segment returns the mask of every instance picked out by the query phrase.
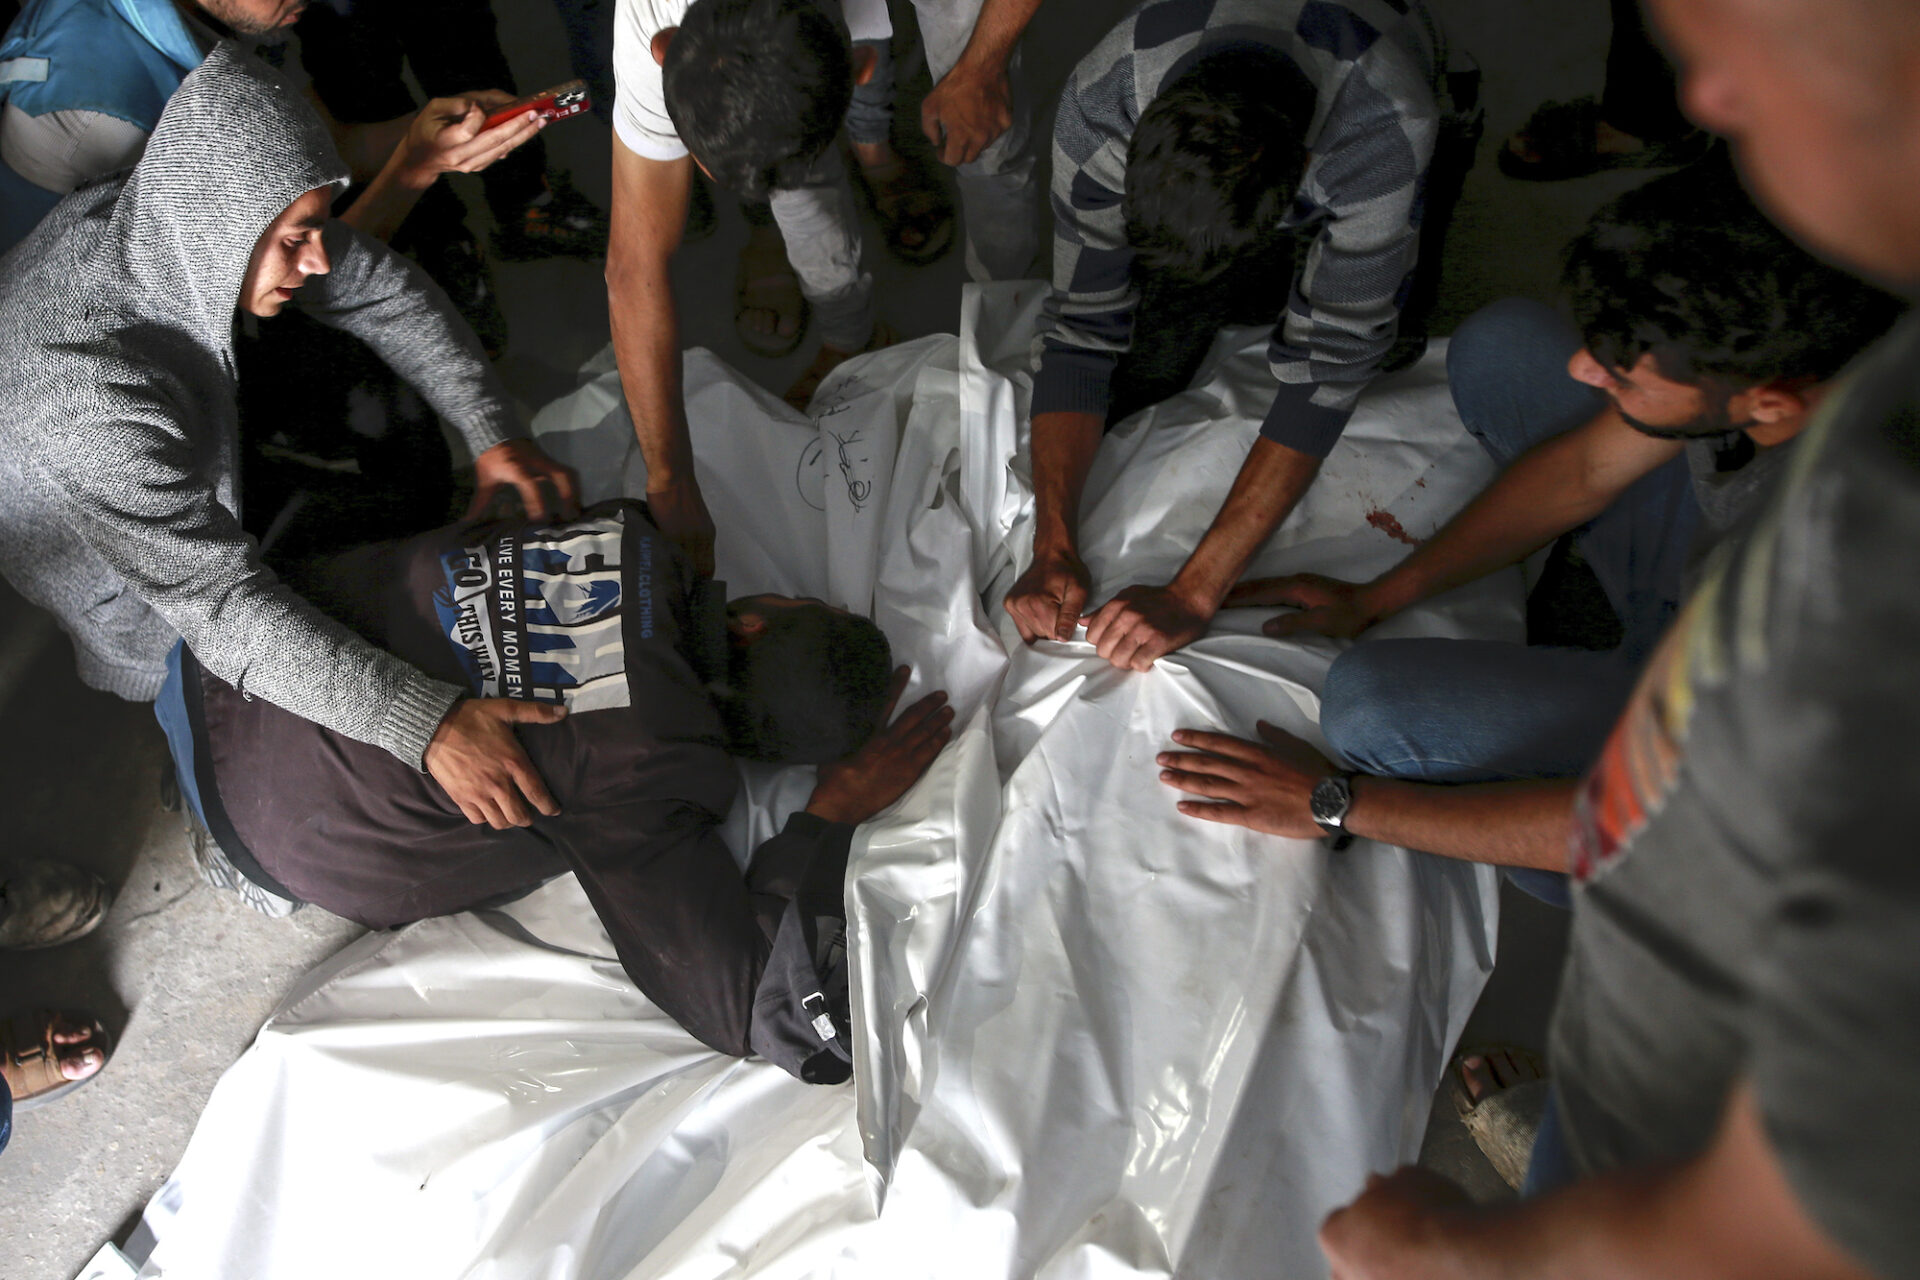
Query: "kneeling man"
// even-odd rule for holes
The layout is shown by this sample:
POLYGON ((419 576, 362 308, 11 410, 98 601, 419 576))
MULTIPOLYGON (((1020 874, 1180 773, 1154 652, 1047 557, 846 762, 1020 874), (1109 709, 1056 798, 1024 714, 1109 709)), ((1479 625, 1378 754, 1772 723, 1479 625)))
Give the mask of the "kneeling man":
POLYGON ((838 1082, 850 1072, 841 891, 853 827, 893 802, 919 778, 950 736, 951 710, 936 692, 881 730, 907 675, 891 671, 888 642, 871 622, 816 601, 762 595, 726 603, 720 584, 702 578, 638 503, 616 501, 591 508, 574 522, 461 525, 355 551, 321 566, 303 586, 321 606, 370 642, 477 696, 568 708, 566 719, 525 726, 521 740, 560 808, 523 829, 474 825, 426 778, 386 753, 236 690, 187 658, 161 697, 182 700, 192 738, 173 741, 184 789, 229 860, 254 884, 379 929, 499 903, 571 869, 593 903, 627 972, 646 995, 704 1043, 732 1055, 761 1054, 809 1082, 838 1082), (821 766, 810 802, 757 850, 743 876, 717 832, 739 788, 731 756, 821 766))
POLYGON ((1509 866, 1519 887, 1563 906, 1574 780, 1594 763, 1650 653, 1674 618, 1690 568, 1719 540, 1735 535, 1779 476, 1839 370, 1895 323, 1898 300, 1813 258, 1772 225, 1748 199, 1723 156, 1644 185, 1601 210, 1571 249, 1565 275, 1578 330, 1538 303, 1508 299, 1467 319, 1447 352, 1452 395, 1468 429, 1504 469, 1487 490, 1422 547, 1372 582, 1356 584, 1308 574, 1241 584, 1229 603, 1298 606, 1266 623, 1267 634, 1352 637, 1409 606, 1503 568, 1570 533, 1620 622, 1621 642, 1605 651, 1473 640, 1389 639, 1360 642, 1332 664, 1322 691, 1321 728, 1344 769, 1275 729, 1261 745, 1190 731, 1175 739, 1212 755, 1166 754, 1164 782, 1219 803, 1185 803, 1184 812, 1300 837, 1317 834, 1316 820, 1404 847, 1509 866), (1318 811, 1310 793, 1326 780, 1318 811))

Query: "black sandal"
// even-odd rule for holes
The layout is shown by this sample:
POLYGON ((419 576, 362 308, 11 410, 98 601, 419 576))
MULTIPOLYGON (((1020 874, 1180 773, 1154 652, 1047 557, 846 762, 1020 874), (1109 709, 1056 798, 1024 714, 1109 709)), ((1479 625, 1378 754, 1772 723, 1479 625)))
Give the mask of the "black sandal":
POLYGON ((861 188, 874 215, 880 223, 888 250, 901 261, 916 266, 932 263, 946 253, 954 241, 954 209, 943 185, 922 164, 898 154, 891 162, 869 169, 856 165, 861 188), (917 233, 918 244, 907 243, 904 236, 917 233))
POLYGON ((1671 141, 1647 143, 1631 152, 1600 152, 1596 134, 1601 121, 1599 102, 1590 96, 1567 102, 1550 102, 1538 108, 1521 129, 1509 138, 1498 154, 1498 167, 1505 176, 1528 181, 1562 181, 1611 170, 1670 168, 1688 164, 1706 154, 1713 144, 1713 135, 1698 129, 1671 141), (1522 143, 1541 158, 1531 161, 1515 152, 1514 143, 1522 143))

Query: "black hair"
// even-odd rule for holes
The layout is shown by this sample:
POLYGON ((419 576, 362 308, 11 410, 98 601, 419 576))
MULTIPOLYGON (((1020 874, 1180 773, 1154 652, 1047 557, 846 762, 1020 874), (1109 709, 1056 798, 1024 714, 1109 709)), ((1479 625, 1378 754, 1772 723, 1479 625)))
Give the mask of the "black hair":
POLYGON ((871 620, 813 604, 799 604, 762 611, 763 629, 747 644, 736 639, 729 647, 727 690, 715 700, 727 729, 729 751, 750 759, 779 763, 825 763, 859 748, 878 728, 891 683, 891 652, 885 636, 871 620))
POLYGON ((1731 392, 1773 382, 1818 382, 1830 378, 1895 323, 1904 305, 1900 300, 1814 258, 1770 222, 1745 193, 1723 148, 1695 165, 1632 190, 1602 208, 1569 248, 1563 279, 1578 326, 1594 359, 1618 374, 1631 368, 1643 354, 1651 354, 1663 377, 1689 385, 1714 384, 1731 392))
POLYGON ((1303 139, 1314 109, 1314 91, 1291 61, 1266 48, 1236 46, 1206 55, 1164 87, 1141 116, 1128 146, 1123 213, 1137 269, 1198 284, 1221 274, 1240 253, 1273 234, 1294 199, 1308 159, 1303 139))
POLYGON ((843 27, 808 0, 696 0, 687 10, 663 57, 664 95, 668 112, 683 143, 717 182, 749 200, 765 200, 773 189, 799 185, 809 165, 834 141, 850 101, 853 83, 850 44, 843 27))

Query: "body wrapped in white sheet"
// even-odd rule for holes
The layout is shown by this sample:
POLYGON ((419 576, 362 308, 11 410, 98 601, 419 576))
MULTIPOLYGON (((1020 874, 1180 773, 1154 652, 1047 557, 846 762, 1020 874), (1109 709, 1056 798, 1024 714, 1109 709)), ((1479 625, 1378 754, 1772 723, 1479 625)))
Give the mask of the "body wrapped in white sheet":
MULTIPOLYGON (((857 835, 849 885, 858 1059, 853 1087, 822 1089, 707 1051, 639 997, 570 876, 511 906, 366 937, 306 981, 219 1085, 185 1158, 146 1216, 157 1242, 142 1275, 614 1280, 666 1277, 1318 1277, 1317 1222, 1375 1171, 1414 1157, 1444 1057, 1492 967, 1494 873, 1362 842, 1344 853, 1181 817, 1152 760, 1178 726, 1251 734, 1258 718, 1313 738, 1318 687, 1336 646, 1261 638, 1261 610, 1224 613, 1211 635, 1143 674, 1115 672, 1082 642, 1022 646, 997 603, 1027 556, 1023 368, 1040 285, 969 289, 959 338, 927 338, 849 364, 804 420, 702 351, 688 353, 685 384, 701 481, 721 531, 717 561, 731 592, 803 592, 873 613, 924 687, 954 694, 956 738, 915 791, 857 835)), ((1127 424, 1105 444, 1090 479, 1083 548, 1099 600, 1131 582, 1169 579, 1223 499, 1271 395, 1260 334, 1229 334, 1193 390, 1127 424)), ((1371 391, 1311 493, 1252 568, 1368 577, 1408 550, 1375 523, 1426 536, 1488 478, 1488 463, 1454 416, 1438 354, 1371 391)), ((609 361, 537 421, 543 444, 582 469, 589 499, 643 491, 644 477, 609 361)), ((1392 621, 1391 634, 1517 635, 1518 576, 1484 583, 1392 621)), ((742 852, 806 800, 810 771, 752 768, 728 838, 742 852)))

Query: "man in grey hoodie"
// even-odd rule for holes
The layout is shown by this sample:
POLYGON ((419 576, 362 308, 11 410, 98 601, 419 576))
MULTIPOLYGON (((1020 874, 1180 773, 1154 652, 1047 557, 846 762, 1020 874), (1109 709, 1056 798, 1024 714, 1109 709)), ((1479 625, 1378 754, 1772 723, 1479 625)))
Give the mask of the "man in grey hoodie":
POLYGON ((172 96, 136 169, 79 187, 0 263, 0 571, 24 596, 54 613, 73 641, 84 682, 131 699, 153 699, 164 679, 168 652, 181 639, 205 667, 238 688, 427 770, 469 820, 502 827, 530 822, 529 805, 555 813, 554 803, 514 735, 513 724, 556 721, 559 709, 501 699, 461 699, 461 690, 370 646, 314 610, 264 568, 238 520, 233 329, 237 309, 269 318, 297 296, 302 310, 365 341, 461 432, 476 460, 477 506, 511 484, 535 514, 574 506, 574 476, 526 439, 473 334, 417 269, 325 212, 347 175, 318 117, 273 71, 230 44, 221 44, 172 96))

